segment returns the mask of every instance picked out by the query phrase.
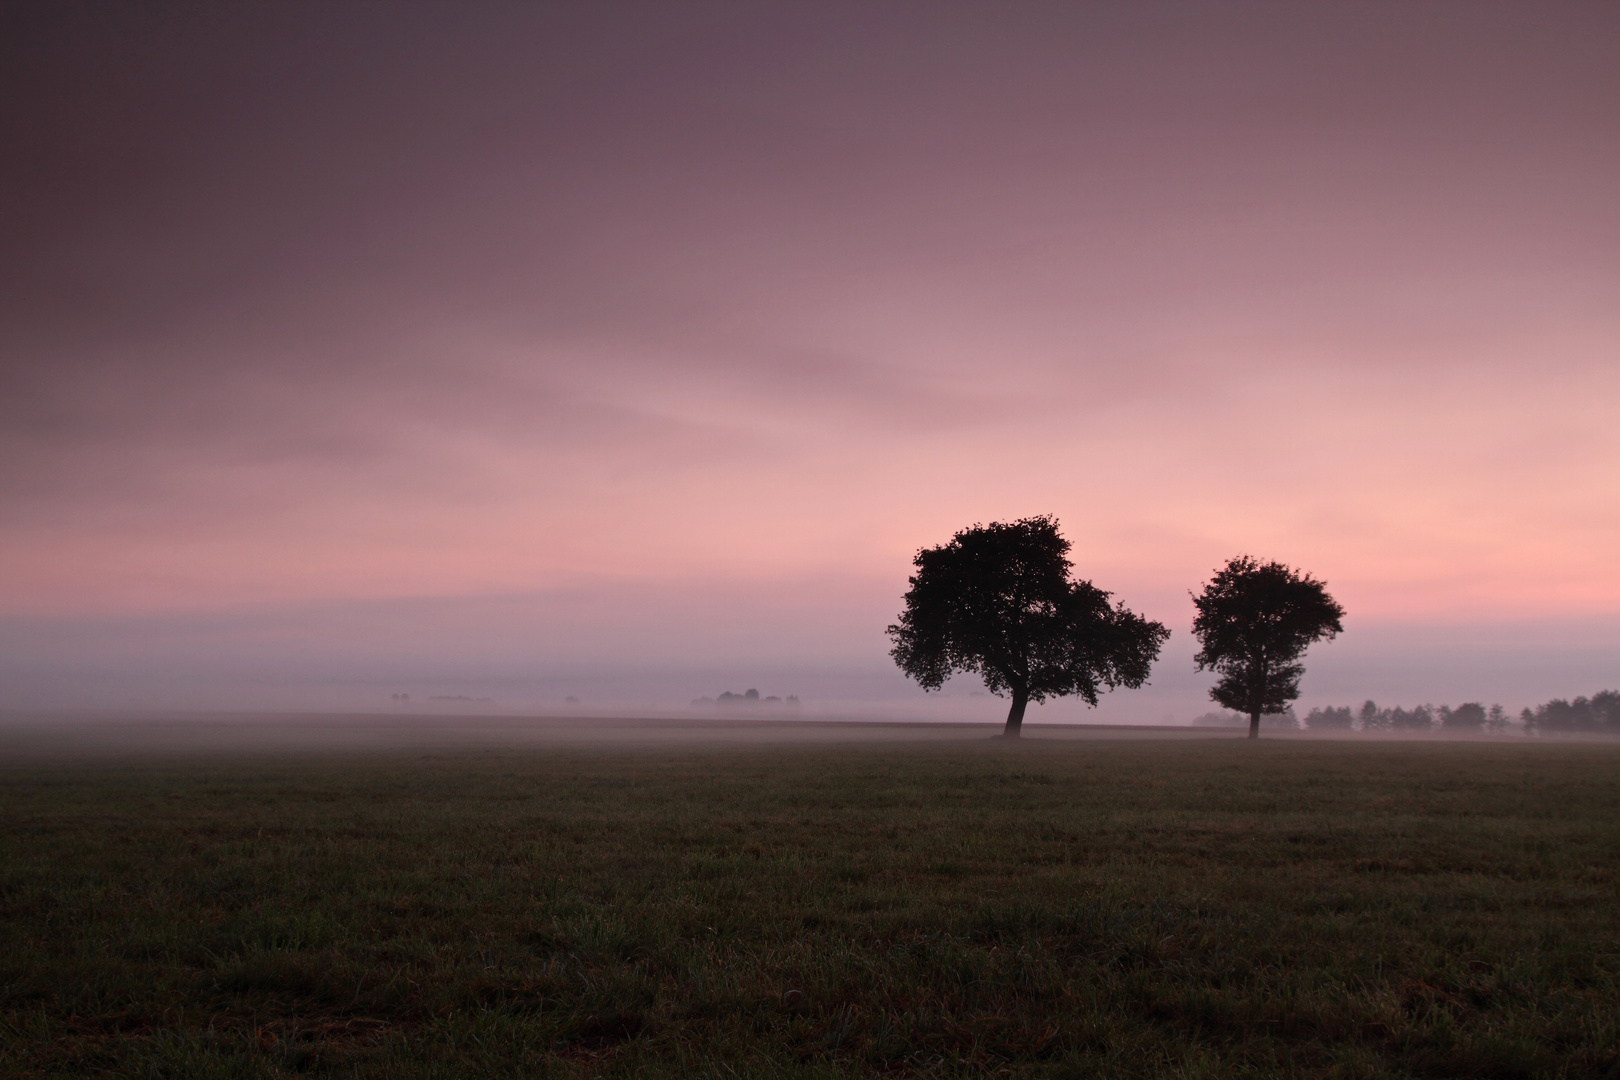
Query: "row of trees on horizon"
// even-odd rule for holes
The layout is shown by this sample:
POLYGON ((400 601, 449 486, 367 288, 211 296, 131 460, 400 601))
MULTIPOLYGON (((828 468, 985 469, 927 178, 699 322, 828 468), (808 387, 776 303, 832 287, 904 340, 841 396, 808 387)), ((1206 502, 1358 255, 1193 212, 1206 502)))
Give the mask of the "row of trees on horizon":
MULTIPOLYGON (((1420 704, 1411 708, 1378 706, 1373 700, 1367 700, 1357 711, 1348 706, 1313 708, 1300 720, 1291 709, 1262 717, 1262 727, 1324 731, 1357 731, 1366 733, 1442 731, 1461 733, 1503 734, 1518 727, 1529 734, 1579 732, 1620 734, 1620 691, 1605 690, 1588 697, 1551 700, 1533 708, 1524 708, 1516 719, 1502 705, 1468 702, 1457 706, 1420 704)), ((1234 726, 1248 721, 1242 714, 1212 712, 1196 718, 1194 726, 1234 726)))

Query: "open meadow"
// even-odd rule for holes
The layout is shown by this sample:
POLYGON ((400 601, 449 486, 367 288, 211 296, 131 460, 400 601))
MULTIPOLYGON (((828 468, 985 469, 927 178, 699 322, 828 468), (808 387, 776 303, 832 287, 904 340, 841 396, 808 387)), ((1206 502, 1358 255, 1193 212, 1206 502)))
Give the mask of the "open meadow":
POLYGON ((607 1076, 1618 1077, 1620 1064, 1620 745, 1238 738, 1225 734, 1079 739, 1037 729, 1020 744, 987 739, 983 729, 910 736, 660 744, 275 748, 195 755, 17 752, 0 769, 0 1072, 8 1076, 341 1077, 607 1076))

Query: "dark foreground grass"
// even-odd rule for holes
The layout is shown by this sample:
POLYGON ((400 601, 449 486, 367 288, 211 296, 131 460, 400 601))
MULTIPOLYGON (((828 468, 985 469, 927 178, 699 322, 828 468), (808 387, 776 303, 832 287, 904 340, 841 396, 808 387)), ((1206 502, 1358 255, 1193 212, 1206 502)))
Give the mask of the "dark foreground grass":
POLYGON ((0 773, 0 1073, 21 1076, 686 1076, 1620 1076, 1620 752, 1609 746, 1209 742, 786 748, 666 752, 496 752, 177 765, 39 765, 0 773))

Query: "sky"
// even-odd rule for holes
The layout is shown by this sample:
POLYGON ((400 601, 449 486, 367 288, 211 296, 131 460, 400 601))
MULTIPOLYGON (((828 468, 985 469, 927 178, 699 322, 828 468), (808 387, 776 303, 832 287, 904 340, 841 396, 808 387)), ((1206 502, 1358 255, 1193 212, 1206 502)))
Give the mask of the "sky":
POLYGON ((913 555, 970 524, 1053 513, 1072 542, 1076 573, 1174 632, 1149 688, 1031 712, 1039 720, 1186 720, 1212 706, 1192 662, 1190 593, 1235 553, 1279 559, 1319 576, 1346 609, 1345 634, 1309 653, 1302 703, 1500 700, 1514 708, 1620 684, 1620 6, 1605 4, 402 3, 16 4, 0 18, 0 552, 0 707, 383 707, 393 694, 489 696, 510 707, 668 708, 750 685, 821 707, 927 718, 998 713, 967 679, 926 697, 886 657, 913 555))

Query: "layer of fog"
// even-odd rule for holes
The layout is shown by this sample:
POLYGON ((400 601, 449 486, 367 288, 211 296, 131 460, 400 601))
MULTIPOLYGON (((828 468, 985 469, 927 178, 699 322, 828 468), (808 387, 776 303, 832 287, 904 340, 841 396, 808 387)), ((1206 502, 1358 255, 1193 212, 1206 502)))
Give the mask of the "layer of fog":
MULTIPOLYGON (((0 619, 0 711, 175 709, 189 710, 372 711, 404 716, 430 713, 799 719, 844 718, 994 723, 1007 707, 971 677, 955 677, 941 692, 924 694, 889 662, 883 628, 899 604, 872 599, 898 590, 873 590, 857 599, 816 605, 744 596, 653 595, 638 610, 609 598, 593 608, 589 596, 405 600, 122 619, 0 619), (782 702, 703 702, 752 690, 782 702)), ((1353 618, 1344 636, 1311 648, 1297 712, 1374 700, 1387 705, 1500 703, 1509 711, 1620 686, 1620 619, 1443 626, 1357 624, 1353 618)), ((1032 723, 1187 724, 1214 708, 1206 695, 1213 678, 1195 671, 1192 638, 1174 614, 1153 612, 1175 631, 1145 688, 1105 693, 1096 709, 1070 698, 1032 706, 1032 723)))

